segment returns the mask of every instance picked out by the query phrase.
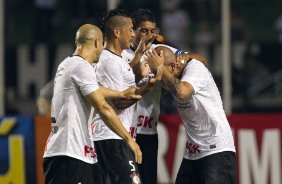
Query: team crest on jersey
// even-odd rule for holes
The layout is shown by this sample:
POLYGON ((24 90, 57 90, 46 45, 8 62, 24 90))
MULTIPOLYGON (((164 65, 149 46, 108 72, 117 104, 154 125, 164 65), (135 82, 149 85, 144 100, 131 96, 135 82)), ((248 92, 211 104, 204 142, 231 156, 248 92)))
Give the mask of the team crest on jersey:
POLYGON ((139 174, 135 173, 137 172, 132 172, 132 175, 131 173, 130 177, 132 181, 132 184, 141 184, 141 181, 139 177, 139 174))

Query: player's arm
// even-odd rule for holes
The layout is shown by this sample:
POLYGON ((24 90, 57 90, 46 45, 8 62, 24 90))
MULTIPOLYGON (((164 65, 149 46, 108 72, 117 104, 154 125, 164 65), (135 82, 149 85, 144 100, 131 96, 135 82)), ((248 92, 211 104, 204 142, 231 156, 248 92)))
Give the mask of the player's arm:
POLYGON ((177 98, 182 99, 180 100, 185 100, 189 98, 190 98, 194 91, 193 86, 189 83, 185 81, 179 81, 176 85, 174 92, 177 98))
MULTIPOLYGON (((150 58, 150 60, 154 60, 156 73, 154 77, 149 77, 149 79, 146 84, 142 87, 138 88, 136 91, 136 95, 139 95, 143 97, 146 94, 153 89, 154 85, 161 80, 163 72, 163 65, 164 59, 162 51, 160 55, 156 54, 158 53, 153 49, 150 53, 150 51, 147 53, 150 58)), ((117 101, 113 101, 114 106, 118 109, 123 109, 127 108, 137 102, 139 100, 119 100, 117 101)))
POLYGON ((113 108, 107 103, 104 97, 99 90, 97 90, 87 95, 86 96, 87 99, 99 114, 102 119, 109 128, 115 133, 125 140, 133 152, 135 156, 135 159, 137 163, 141 163, 142 161, 142 154, 140 149, 138 145, 133 139, 127 131, 121 122, 113 108))
POLYGON ((208 66, 208 60, 203 56, 197 53, 189 53, 187 54, 191 56, 190 57, 197 60, 202 62, 205 66, 208 66))
MULTIPOLYGON (((136 90, 136 95, 142 96, 143 97, 145 95, 154 88, 154 86, 157 82, 161 81, 162 72, 162 68, 164 67, 159 67, 157 73, 155 77, 150 77, 145 86, 141 87, 136 90)), ((125 109, 136 103, 139 99, 116 99, 118 100, 113 100, 111 101, 113 105, 115 108, 120 110, 125 109)))
POLYGON ((136 87, 130 87, 123 91, 119 92, 115 90, 110 89, 102 86, 100 86, 98 90, 102 95, 103 93, 104 98, 109 99, 123 99, 134 100, 138 100, 142 98, 142 96, 137 94, 136 91, 139 89, 136 87))
POLYGON ((176 56, 176 60, 178 65, 180 65, 177 67, 181 68, 186 65, 186 63, 193 59, 195 59, 201 62, 206 66, 208 66, 208 60, 204 57, 201 55, 197 53, 193 53, 189 52, 190 53, 185 53, 177 55, 176 56))
POLYGON ((193 94, 194 90, 191 84, 185 81, 181 81, 172 74, 167 67, 164 67, 163 69, 163 73, 162 80, 167 88, 168 89, 173 92, 176 96, 178 98, 182 100, 188 99, 193 94))

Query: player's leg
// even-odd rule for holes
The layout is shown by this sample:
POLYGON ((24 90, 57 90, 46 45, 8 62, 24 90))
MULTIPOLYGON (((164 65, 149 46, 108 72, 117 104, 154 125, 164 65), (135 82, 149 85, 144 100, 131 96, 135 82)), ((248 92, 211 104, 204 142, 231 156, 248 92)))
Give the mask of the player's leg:
POLYGON ((201 159, 202 165, 200 174, 201 173, 203 181, 202 183, 205 184, 224 184, 226 183, 231 184, 235 184, 236 178, 236 164, 235 153, 233 152, 221 152, 203 158, 201 159))
POLYGON ((107 149, 108 151, 107 141, 95 141, 94 143, 97 155, 98 163, 98 167, 100 171, 102 183, 105 184, 111 184, 111 179, 109 173, 109 169, 108 165, 111 163, 108 163, 108 159, 109 161, 111 156, 109 155, 107 149))
POLYGON ((110 140, 95 141, 95 145, 97 152, 97 156, 99 152, 104 155, 100 156, 98 156, 98 161, 99 161, 103 160, 104 166, 106 169, 111 181, 111 183, 118 184, 139 184, 141 183, 138 169, 134 156, 132 152, 125 141, 124 140, 120 140, 108 139, 110 140))
POLYGON ((136 142, 137 142, 140 147, 142 154, 143 159, 142 160, 142 164, 138 165, 138 167, 142 181, 145 184, 156 184, 157 180, 157 166, 158 146, 158 135, 156 134, 151 135, 141 134, 137 134, 136 142))
POLYGON ((176 180, 175 184, 188 184, 186 183, 193 184, 200 184, 199 180, 200 180, 198 171, 197 162, 198 162, 197 160, 193 160, 183 159, 183 160, 179 169, 176 180))
POLYGON ((45 180, 44 183, 47 184, 54 184, 65 183, 66 181, 66 179, 65 172, 61 172, 65 170, 66 170, 67 166, 65 162, 61 162, 65 160, 64 157, 60 156, 55 156, 57 157, 50 157, 44 158, 43 163, 43 167, 45 180))
POLYGON ((107 181, 103 174, 102 175, 102 170, 100 165, 98 160, 98 163, 92 164, 92 177, 91 177, 92 179, 91 184, 93 183, 96 184, 109 184, 104 181, 107 181))
POLYGON ((97 173, 95 180, 93 179, 93 164, 90 164, 77 159, 66 156, 57 156, 53 157, 45 158, 43 164, 45 179, 45 184, 51 184, 72 183, 89 183, 100 184, 99 173, 97 173))
POLYGON ((116 153, 115 162, 113 162, 113 166, 116 170, 116 172, 115 172, 118 176, 118 178, 117 183, 122 184, 141 184, 141 181, 139 172, 138 167, 135 161, 135 158, 133 153, 130 149, 126 142, 122 140, 117 140, 116 143, 117 147, 119 148, 116 153))

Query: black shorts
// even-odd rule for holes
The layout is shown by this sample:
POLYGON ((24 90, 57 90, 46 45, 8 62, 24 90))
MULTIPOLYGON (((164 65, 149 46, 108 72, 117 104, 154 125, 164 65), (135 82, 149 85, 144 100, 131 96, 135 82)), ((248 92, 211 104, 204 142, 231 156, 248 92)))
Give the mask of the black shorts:
POLYGON ((53 156, 55 157, 50 157, 44 158, 43 163, 43 167, 45 178, 45 184, 61 184, 65 183, 72 184, 79 184, 77 183, 86 184, 102 184, 101 178, 100 171, 98 164, 90 164, 74 158, 66 156, 53 156))
POLYGON ((142 181, 145 184, 156 184, 157 182, 157 166, 158 146, 158 135, 156 134, 149 135, 143 134, 137 134, 136 141, 138 144, 142 152, 142 164, 138 165, 139 170, 142 181))
POLYGON ((193 160, 183 159, 176 179, 176 184, 188 184, 186 183, 193 184, 236 184, 236 161, 234 152, 226 151, 227 152, 222 152, 210 155, 197 160, 193 160))
POLYGON ((124 140, 114 139, 109 139, 107 140, 103 140, 94 142, 97 154, 98 161, 101 167, 102 173, 102 178, 104 179, 103 184, 141 184, 138 168, 136 163, 135 158, 133 153, 127 144, 124 140))

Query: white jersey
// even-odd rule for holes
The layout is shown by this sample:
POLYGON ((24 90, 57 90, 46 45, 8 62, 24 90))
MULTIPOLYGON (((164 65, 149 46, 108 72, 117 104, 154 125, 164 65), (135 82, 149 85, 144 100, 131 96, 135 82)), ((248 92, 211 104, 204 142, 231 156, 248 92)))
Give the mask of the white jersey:
MULTIPOLYGON (((132 86, 136 86, 135 81, 135 76, 129 64, 122 57, 117 55, 106 49, 104 49, 101 54, 99 61, 95 67, 96 72, 98 81, 101 85, 114 90, 118 91, 122 91, 132 86)), ((93 121, 95 124, 94 141, 104 140, 109 139, 123 139, 108 128, 97 113, 93 121)), ((134 139, 136 135, 136 125, 133 124, 133 120, 134 112, 137 109, 135 104, 123 110, 117 110, 117 114, 126 129, 130 134, 134 139)))
POLYGON ((235 148, 231 129, 224 112, 221 99, 220 94, 211 74, 203 63, 202 63, 194 59, 188 63, 183 72, 181 79, 181 81, 185 81, 189 83, 193 86, 194 91, 190 99, 186 100, 180 100, 174 96, 179 114, 185 127, 187 139, 186 151, 184 157, 187 159, 195 160, 212 154, 224 151, 231 151, 235 152, 235 148))
POLYGON ((135 121, 137 120, 137 133, 140 134, 157 134, 157 124, 160 112, 160 101, 161 95, 162 83, 160 82, 154 86, 153 90, 149 92, 141 99, 137 102, 137 118, 135 116, 135 121))
POLYGON ((51 117, 52 115, 52 131, 48 138, 44 154, 44 158, 47 157, 58 156, 62 155, 72 157, 83 161, 87 163, 97 163, 96 152, 93 143, 90 139, 90 136, 88 126, 88 121, 90 124, 90 114, 91 106, 84 97, 99 88, 94 72, 94 70, 90 64, 82 58, 78 56, 73 56, 65 59, 58 67, 54 83, 54 94, 52 100, 51 117))
MULTIPOLYGON (((153 90, 149 92, 141 99, 137 102, 137 113, 135 118, 133 119, 136 121, 137 127, 137 133, 140 134, 157 134, 157 124, 160 112, 160 104, 161 92, 162 84, 160 81, 159 83, 155 85, 153 90)), ((133 60, 135 53, 132 49, 127 49, 122 51, 122 57, 129 63, 133 60)), ((172 50, 175 54, 179 54, 183 52, 167 45, 161 44, 152 44, 151 48, 155 48, 159 46, 163 46, 167 47, 172 50)), ((138 87, 142 82, 146 82, 146 78, 141 80, 138 84, 138 87)))

